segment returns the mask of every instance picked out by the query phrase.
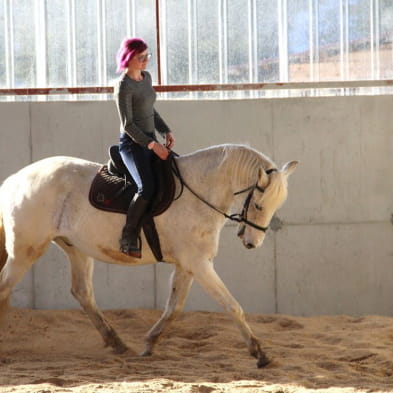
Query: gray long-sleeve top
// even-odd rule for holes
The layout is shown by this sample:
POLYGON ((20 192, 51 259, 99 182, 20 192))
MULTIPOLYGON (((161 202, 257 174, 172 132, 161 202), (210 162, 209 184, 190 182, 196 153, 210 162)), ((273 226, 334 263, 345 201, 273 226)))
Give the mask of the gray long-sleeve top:
POLYGON ((120 131, 128 134, 132 140, 141 145, 146 147, 151 142, 155 139, 155 129, 163 136, 171 130, 169 128, 154 108, 154 104, 156 100, 156 93, 152 86, 151 74, 142 70, 143 80, 139 81, 133 80, 125 73, 120 77, 114 88, 114 96, 120 119, 120 131))

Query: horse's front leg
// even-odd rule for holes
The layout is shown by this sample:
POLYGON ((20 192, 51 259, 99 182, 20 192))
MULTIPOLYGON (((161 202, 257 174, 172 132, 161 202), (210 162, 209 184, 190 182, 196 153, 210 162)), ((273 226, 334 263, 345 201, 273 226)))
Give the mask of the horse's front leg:
POLYGON ((231 294, 214 269, 212 262, 208 261, 197 264, 198 263, 193 264, 194 268, 193 271, 195 278, 202 287, 204 289, 213 297, 217 300, 222 307, 229 313, 240 330, 241 333, 247 344, 250 354, 258 359, 257 366, 260 368, 265 366, 270 362, 261 348, 260 344, 245 319, 244 312, 241 306, 231 294))
POLYGON ((170 294, 168 298, 164 312, 160 318, 147 334, 145 340, 145 349, 141 356, 150 356, 156 343, 157 343, 159 338, 169 325, 183 308, 188 294, 193 281, 193 278, 191 274, 183 270, 180 266, 177 265, 171 276, 170 285, 170 294))

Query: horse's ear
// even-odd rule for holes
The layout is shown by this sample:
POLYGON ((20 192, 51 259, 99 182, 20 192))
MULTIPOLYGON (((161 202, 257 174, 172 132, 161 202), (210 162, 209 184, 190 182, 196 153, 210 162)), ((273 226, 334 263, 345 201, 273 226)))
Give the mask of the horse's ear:
POLYGON ((298 161, 293 161, 289 162, 282 166, 281 172, 285 174, 287 177, 293 173, 299 163, 298 161))

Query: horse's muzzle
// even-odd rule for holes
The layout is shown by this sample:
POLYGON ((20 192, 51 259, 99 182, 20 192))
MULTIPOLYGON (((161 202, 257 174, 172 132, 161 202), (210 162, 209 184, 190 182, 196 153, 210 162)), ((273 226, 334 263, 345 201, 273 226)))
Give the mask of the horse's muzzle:
POLYGON ((254 244, 249 242, 244 239, 244 235, 246 227, 246 225, 242 224, 237 234, 237 236, 241 239, 243 244, 247 249, 251 249, 255 248, 255 246, 254 244))
POLYGON ((255 245, 251 243, 245 242, 243 242, 244 246, 248 249, 252 249, 255 248, 255 245))

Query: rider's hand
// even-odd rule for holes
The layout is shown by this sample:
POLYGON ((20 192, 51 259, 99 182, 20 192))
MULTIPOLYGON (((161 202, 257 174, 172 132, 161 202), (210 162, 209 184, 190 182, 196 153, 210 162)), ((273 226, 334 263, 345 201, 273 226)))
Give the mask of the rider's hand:
POLYGON ((161 144, 157 142, 152 142, 152 149, 154 152, 160 159, 165 160, 167 159, 169 154, 169 150, 164 146, 161 144))
POLYGON ((172 149, 175 143, 175 139, 172 133, 170 132, 166 134, 165 139, 165 147, 169 148, 167 149, 172 149))

